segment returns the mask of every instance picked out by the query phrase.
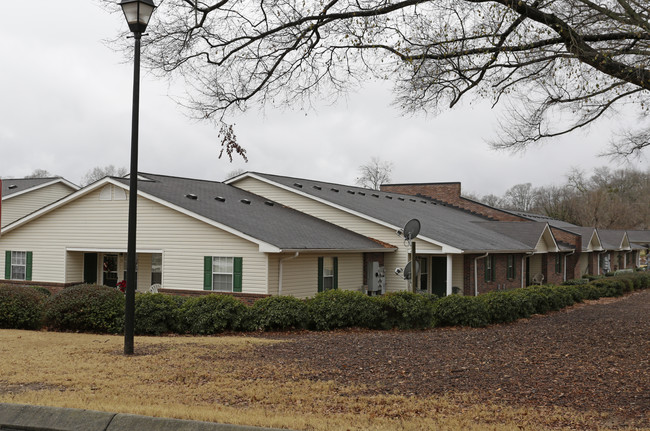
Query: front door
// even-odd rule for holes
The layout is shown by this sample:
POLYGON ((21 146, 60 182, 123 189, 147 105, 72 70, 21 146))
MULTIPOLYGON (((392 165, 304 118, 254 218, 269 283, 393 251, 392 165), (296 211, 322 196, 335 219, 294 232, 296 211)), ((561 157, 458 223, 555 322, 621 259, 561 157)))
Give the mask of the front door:
POLYGON ((84 253, 84 283, 89 284, 97 284, 97 253, 84 253))
POLYGON ((439 257, 434 255, 431 259, 431 277, 432 293, 440 297, 446 296, 447 288, 447 260, 446 256, 439 257))
POLYGON ((117 264, 117 254, 103 254, 103 284, 110 287, 116 287, 118 279, 117 264))

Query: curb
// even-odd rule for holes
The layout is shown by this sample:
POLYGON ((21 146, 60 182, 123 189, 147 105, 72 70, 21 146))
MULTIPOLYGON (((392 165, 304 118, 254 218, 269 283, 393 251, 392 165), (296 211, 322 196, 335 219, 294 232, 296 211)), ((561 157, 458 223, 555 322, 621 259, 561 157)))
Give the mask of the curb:
POLYGON ((90 410, 0 403, 0 430, 5 431, 127 431, 136 430, 161 431, 282 431, 277 429, 206 422, 152 417, 128 414, 103 412, 90 410))

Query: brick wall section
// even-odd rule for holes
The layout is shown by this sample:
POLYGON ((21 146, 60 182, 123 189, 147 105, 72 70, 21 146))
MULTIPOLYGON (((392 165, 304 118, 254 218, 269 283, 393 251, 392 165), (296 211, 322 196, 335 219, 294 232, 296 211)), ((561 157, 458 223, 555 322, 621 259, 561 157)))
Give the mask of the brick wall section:
MULTIPOLYGON (((476 261, 477 276, 478 282, 478 290, 479 294, 500 290, 507 290, 521 287, 522 265, 523 254, 514 254, 514 261, 515 271, 514 278, 510 279, 507 278, 507 264, 508 254, 493 254, 495 261, 495 281, 485 281, 485 264, 486 258, 481 258, 476 261)), ((481 254, 470 254, 464 256, 464 287, 463 294, 469 296, 474 296, 475 291, 474 278, 474 271, 475 259, 484 255, 481 254)))
POLYGON ((410 195, 428 197, 445 203, 463 210, 469 211, 496 221, 527 221, 526 219, 512 214, 507 213, 480 203, 461 197, 461 183, 457 182, 451 183, 433 183, 411 184, 389 184, 381 186, 381 191, 399 193, 410 195))
POLYGON ((163 293, 172 295, 185 296, 203 296, 213 294, 222 295, 226 295, 234 297, 239 300, 248 305, 252 305, 257 300, 271 296, 266 294, 255 294, 239 293, 221 292, 198 290, 170 289, 161 288, 158 293, 163 293))

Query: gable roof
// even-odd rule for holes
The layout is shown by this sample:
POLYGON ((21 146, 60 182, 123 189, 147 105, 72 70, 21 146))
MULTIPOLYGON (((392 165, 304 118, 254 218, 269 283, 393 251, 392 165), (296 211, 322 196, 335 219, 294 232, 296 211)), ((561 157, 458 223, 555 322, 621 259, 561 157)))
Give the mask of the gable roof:
POLYGON ((582 251, 600 251, 603 249, 601 240, 598 234, 598 230, 593 227, 570 226, 562 229, 581 235, 582 239, 582 251), (591 247, 592 242, 596 246, 591 247))
MULTIPOLYGON (((354 251, 393 251, 395 247, 375 241, 359 234, 275 203, 248 192, 222 183, 152 174, 140 174, 138 185, 139 195, 258 244, 261 251, 272 252, 309 250, 354 251)), ((3 232, 8 232, 21 226, 93 191, 111 184, 129 191, 129 180, 124 178, 106 177, 7 226, 3 232)))
POLYGON ((64 184, 75 191, 79 190, 79 187, 61 177, 51 177, 47 178, 33 178, 11 179, 2 179, 1 182, 2 186, 1 193, 2 200, 4 200, 18 196, 28 192, 36 190, 58 183, 64 184))
POLYGON ((418 239, 441 245, 446 252, 467 253, 490 252, 531 252, 532 248, 518 240, 495 231, 475 222, 486 219, 431 199, 397 193, 385 192, 327 182, 260 173, 250 172, 228 180, 229 185, 247 177, 255 178, 366 219, 395 230, 400 229, 411 219, 416 218, 421 222, 421 230, 418 239))
POLYGON ((650 243, 650 230, 627 230, 628 238, 631 243, 645 245, 646 249, 650 243))
POLYGON ((488 222, 478 222, 490 229, 517 240, 525 244, 531 249, 536 250, 540 244, 546 245, 542 251, 558 251, 560 248, 553 235, 548 224, 540 222, 524 222, 514 221, 510 222, 494 221, 488 222))
POLYGON ((602 246, 604 250, 630 250, 630 245, 626 231, 621 230, 603 229, 597 229, 599 237, 600 237, 602 246))

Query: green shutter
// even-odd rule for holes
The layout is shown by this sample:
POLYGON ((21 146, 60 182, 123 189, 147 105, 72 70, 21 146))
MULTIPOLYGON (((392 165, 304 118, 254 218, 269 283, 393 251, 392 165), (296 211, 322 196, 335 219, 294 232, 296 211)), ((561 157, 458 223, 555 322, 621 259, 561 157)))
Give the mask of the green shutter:
POLYGON ((323 257, 318 257, 318 292, 322 292, 323 290, 323 257))
POLYGON ((33 256, 32 252, 26 252, 26 277, 25 277, 27 281, 31 281, 32 279, 32 266, 33 256))
POLYGON ((338 259, 337 257, 333 257, 333 289, 338 289, 338 259))
POLYGON ((234 257, 233 276, 233 292, 242 292, 243 264, 243 257, 234 257))
POLYGON ((5 254, 5 279, 7 280, 11 279, 11 251, 7 250, 5 254))
POLYGON ((204 259, 204 281, 203 286, 204 290, 212 290, 212 257, 210 256, 205 256, 204 259))
POLYGON ((484 260, 484 278, 485 282, 489 282, 490 281, 489 268, 489 264, 488 260, 490 259, 490 256, 486 256, 484 260))

